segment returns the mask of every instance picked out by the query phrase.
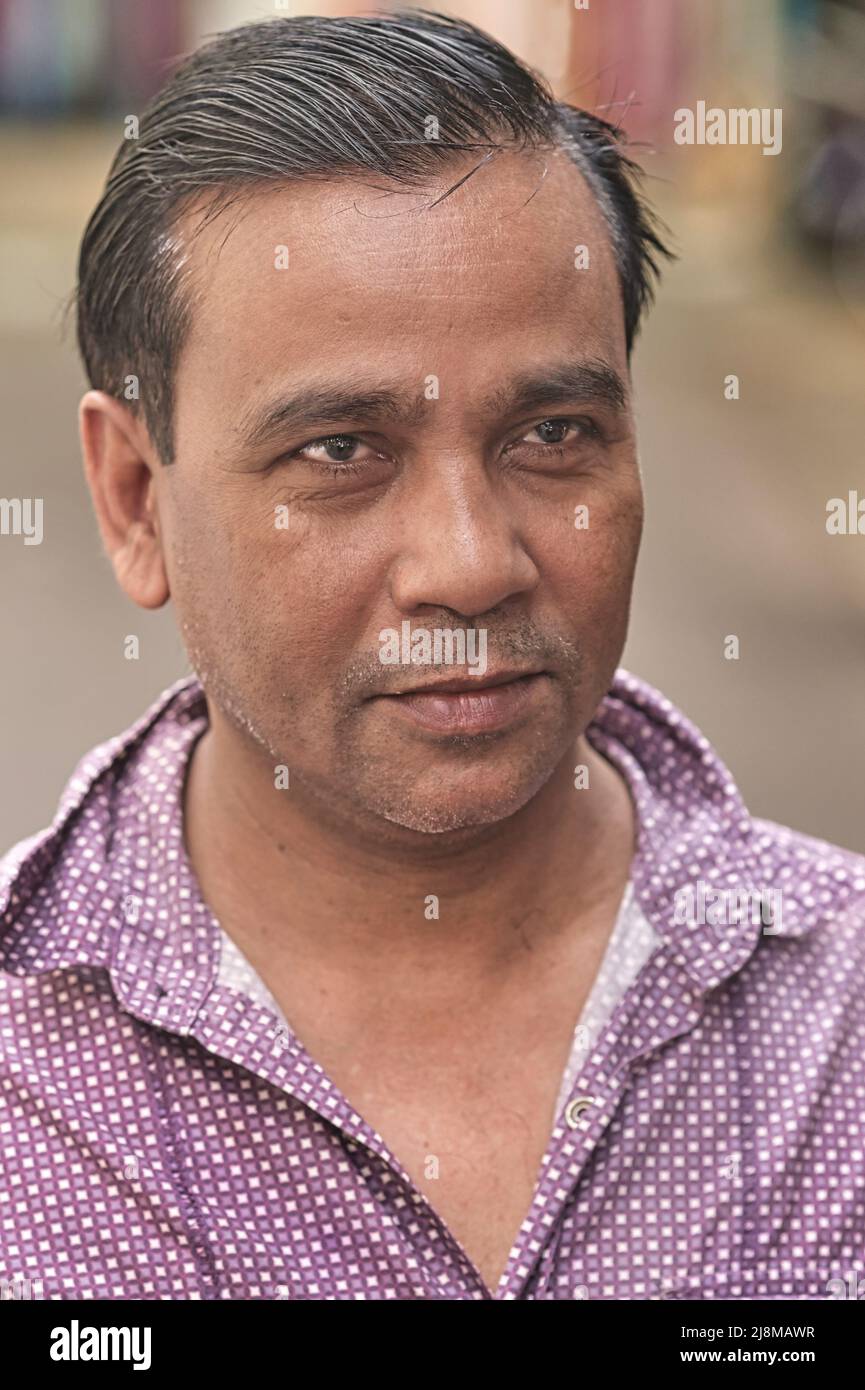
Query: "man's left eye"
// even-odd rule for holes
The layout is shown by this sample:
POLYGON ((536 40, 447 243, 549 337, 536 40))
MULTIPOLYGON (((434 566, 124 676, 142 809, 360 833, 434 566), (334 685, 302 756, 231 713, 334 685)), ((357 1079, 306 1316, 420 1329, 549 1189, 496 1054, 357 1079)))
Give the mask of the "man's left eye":
POLYGON ((564 418, 550 418, 534 426, 521 438, 520 442, 557 446, 569 442, 577 443, 580 438, 592 437, 597 433, 589 422, 564 418))

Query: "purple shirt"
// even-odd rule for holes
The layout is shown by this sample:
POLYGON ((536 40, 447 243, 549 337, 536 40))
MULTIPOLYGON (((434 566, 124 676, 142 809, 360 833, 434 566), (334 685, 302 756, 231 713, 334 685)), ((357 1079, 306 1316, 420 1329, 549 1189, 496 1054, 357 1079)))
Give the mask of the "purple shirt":
POLYGON ((51 827, 21 843, 0 864, 0 1297, 22 1280, 32 1296, 47 1299, 465 1299, 840 1298, 865 1272, 865 858, 749 816, 726 768, 691 723, 651 687, 620 670, 588 731, 589 740, 627 779, 637 809, 640 833, 631 878, 639 907, 659 939, 588 1051, 549 1139, 533 1198, 497 1290, 489 1291, 461 1246, 382 1140, 265 1004, 219 981, 220 928, 201 897, 183 846, 181 789, 190 749, 208 721, 202 689, 194 676, 174 684, 126 733, 96 748, 75 769, 51 827))

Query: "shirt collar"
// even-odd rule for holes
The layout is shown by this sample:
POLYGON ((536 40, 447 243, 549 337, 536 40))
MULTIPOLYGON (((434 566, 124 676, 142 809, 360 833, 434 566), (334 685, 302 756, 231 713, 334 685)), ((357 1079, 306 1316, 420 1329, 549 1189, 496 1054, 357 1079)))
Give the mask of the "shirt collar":
POLYGON ((196 676, 188 676, 171 685, 125 732, 95 747, 80 760, 65 788, 50 827, 9 853, 0 865, 0 968, 14 974, 29 975, 76 966, 108 968, 121 1002, 163 1026, 178 1025, 184 1032, 196 988, 184 998, 182 970, 198 963, 197 980, 219 953, 210 918, 202 935, 193 931, 210 917, 194 886, 194 876, 182 847, 182 789, 191 745, 208 724, 204 693, 196 676), (156 765, 169 769, 167 791, 158 800, 149 791, 156 765))
MULTIPOLYGON (((201 897, 183 845, 182 791, 192 745, 208 724, 203 688, 194 674, 176 682, 124 733, 96 747, 80 761, 68 783, 51 826, 0 862, 0 967, 16 974, 32 974, 76 965, 108 968, 120 1001, 135 1014, 182 1033, 188 1031, 217 976, 220 930, 201 897), (156 768, 170 773, 166 793, 155 799, 152 788, 156 768)), ((586 733, 590 743, 625 776, 636 810, 639 835, 631 874, 637 901, 667 951, 700 995, 741 969, 767 928, 749 915, 722 928, 676 920, 682 890, 694 893, 783 890, 783 913, 770 932, 781 937, 799 936, 834 913, 838 890, 826 866, 826 883, 803 897, 798 884, 796 835, 751 819, 727 769, 697 728, 651 685, 620 669, 586 733)))
POLYGON ((627 781, 637 813, 637 847, 631 873, 638 902, 673 959, 683 967, 700 994, 710 990, 741 969, 768 928, 773 936, 796 937, 815 925, 814 903, 802 899, 792 867, 794 833, 752 819, 727 767, 697 727, 663 695, 647 683, 620 669, 587 734, 590 743, 618 768, 627 781), (716 926, 701 919, 700 903, 728 903, 732 908, 746 893, 755 906, 765 894, 773 902, 780 891, 782 910, 775 922, 760 921, 759 909, 729 913, 732 920, 716 926), (681 905, 683 899, 698 909, 683 923, 681 905))

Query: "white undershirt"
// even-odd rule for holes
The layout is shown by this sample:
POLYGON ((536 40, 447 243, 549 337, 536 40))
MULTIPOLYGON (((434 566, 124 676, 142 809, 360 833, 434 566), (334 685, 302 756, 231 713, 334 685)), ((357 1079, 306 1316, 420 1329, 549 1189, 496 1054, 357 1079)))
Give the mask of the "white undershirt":
MULTIPOLYGON (((555 1113, 558 1118, 573 1089, 581 1070, 592 1051, 604 1025, 660 940, 637 904, 632 884, 629 880, 600 967, 575 1029, 571 1052, 562 1077, 555 1113)), ((289 1025, 277 1003, 252 965, 229 935, 222 929, 221 934, 221 950, 217 983, 250 997, 273 1012, 279 1025, 289 1030, 289 1025)))
POLYGON ((660 939, 639 908, 630 879, 624 893, 615 925, 608 941, 602 962, 575 1029, 571 1053, 563 1075, 556 1106, 556 1117, 560 1116, 582 1068, 591 1054, 603 1028, 617 1005, 637 976, 660 939))

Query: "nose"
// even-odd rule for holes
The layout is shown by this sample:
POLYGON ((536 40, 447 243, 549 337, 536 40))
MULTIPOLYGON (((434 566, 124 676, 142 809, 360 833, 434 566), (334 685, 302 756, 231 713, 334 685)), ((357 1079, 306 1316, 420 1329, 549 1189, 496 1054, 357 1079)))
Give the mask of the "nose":
POLYGON ((391 596, 399 611, 409 614, 423 607, 445 608, 470 618, 480 616, 509 599, 530 592, 538 582, 538 569, 521 539, 514 511, 491 481, 481 463, 462 459, 429 471, 423 487, 406 501, 400 524, 400 550, 391 571, 391 596))

